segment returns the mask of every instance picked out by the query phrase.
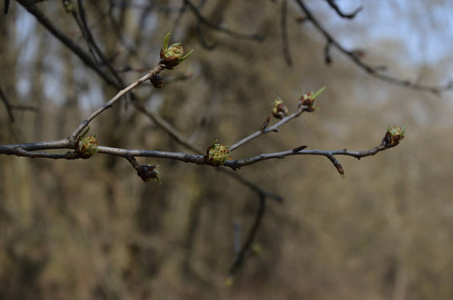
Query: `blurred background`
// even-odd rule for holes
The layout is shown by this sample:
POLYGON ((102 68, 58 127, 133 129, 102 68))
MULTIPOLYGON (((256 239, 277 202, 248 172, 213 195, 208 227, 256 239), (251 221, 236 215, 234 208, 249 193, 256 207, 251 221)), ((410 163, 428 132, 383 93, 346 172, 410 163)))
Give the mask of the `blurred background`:
MULTIPOLYGON (((294 156, 281 160, 269 160, 238 170, 242 176, 284 199, 282 205, 268 198, 265 214, 249 255, 229 286, 228 271, 234 259, 234 223, 241 228, 243 241, 254 221, 258 206, 258 195, 234 179, 209 167, 155 159, 138 159, 142 163, 158 163, 161 181, 144 183, 125 159, 98 154, 88 160, 67 161, 0 156, 0 299, 436 299, 453 299, 453 204, 450 197, 453 193, 452 92, 432 93, 399 86, 371 77, 337 49, 331 48, 332 64, 325 64, 325 39, 310 22, 302 22, 304 14, 294 0, 287 3, 286 22, 292 65, 286 64, 282 41, 281 18, 282 0, 257 2, 234 0, 193 2, 205 20, 234 32, 265 35, 262 41, 234 36, 202 24, 188 5, 182 10, 183 1, 83 1, 87 23, 100 48, 126 85, 133 82, 158 63, 165 33, 171 32, 171 41, 182 41, 186 50, 195 49, 190 58, 172 71, 164 71, 165 87, 156 91, 148 82, 134 90, 138 100, 150 111, 159 115, 197 148, 206 149, 215 139, 230 145, 257 130, 271 110, 275 97, 284 99, 290 111, 295 111, 301 88, 304 93, 328 86, 319 99, 319 110, 293 120, 276 133, 265 135, 233 152, 233 159, 286 150, 302 145, 321 150, 368 150, 380 144, 388 125, 408 125, 405 139, 397 147, 360 160, 338 156, 347 176, 344 180, 326 157, 294 156)), ((11 0, 8 13, 0 16, 0 87, 12 105, 21 105, 13 110, 14 123, 2 102, 0 106, 0 145, 55 140, 67 137, 88 114, 115 95, 118 89, 108 85, 18 3, 11 0)), ((392 0, 335 1, 343 12, 364 8, 351 20, 342 18, 324 1, 303 1, 326 30, 348 50, 360 50, 364 62, 371 66, 386 66, 385 74, 429 86, 443 86, 453 79, 453 3, 447 0, 425 1, 392 0)), ((90 124, 101 145, 131 149, 146 149, 192 153, 124 99, 90 124)), ((90 51, 73 15, 58 1, 45 1, 35 6, 55 27, 90 55, 90 51)), ((110 74, 108 68, 99 62, 98 67, 110 74)))

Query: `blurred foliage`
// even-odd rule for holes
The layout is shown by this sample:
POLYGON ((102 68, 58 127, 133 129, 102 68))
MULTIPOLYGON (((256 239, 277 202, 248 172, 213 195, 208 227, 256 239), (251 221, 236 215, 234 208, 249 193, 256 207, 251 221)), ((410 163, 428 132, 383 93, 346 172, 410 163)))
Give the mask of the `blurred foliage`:
MULTIPOLYGON (((294 157, 264 162, 239 170, 242 175, 286 199, 283 204, 268 201, 266 214, 255 243, 256 254, 249 257, 229 288, 224 282, 233 259, 233 222, 240 222, 244 237, 253 222, 258 203, 256 194, 211 167, 189 165, 172 161, 141 159, 141 163, 158 163, 162 184, 142 182, 126 160, 97 154, 88 160, 60 161, 0 156, 0 299, 417 299, 452 299, 453 222, 452 185, 453 145, 451 141, 452 117, 451 93, 439 97, 390 85, 367 76, 350 61, 334 51, 330 67, 323 64, 324 40, 311 26, 294 22, 302 14, 289 2, 287 21, 293 67, 287 67, 283 56, 279 24, 279 1, 265 1, 259 5, 244 0, 206 1, 201 11, 207 20, 239 32, 266 34, 263 42, 239 39, 203 26, 200 33, 196 17, 189 11, 178 13, 181 1, 128 1, 109 1, 84 1, 87 19, 94 36, 116 69, 150 67, 158 63, 163 36, 171 30, 173 41, 182 41, 187 49, 196 49, 189 59, 174 70, 161 73, 169 82, 157 91, 147 84, 135 91, 147 108, 157 112, 202 150, 217 139, 228 146, 258 129, 272 108, 270 104, 279 95, 291 111, 296 109, 300 87, 306 92, 328 86, 317 101, 321 110, 302 116, 283 127, 279 133, 262 136, 231 154, 235 158, 290 149, 303 144, 312 149, 334 150, 344 148, 366 150, 380 144, 388 125, 402 125, 408 120, 405 140, 397 147, 361 161, 339 156, 348 178, 343 180, 325 157, 294 157), (189 72, 194 75, 187 80, 169 80, 189 72), (200 40, 216 47, 212 51, 200 45, 200 40)), ((38 112, 15 111, 13 124, 0 104, 0 144, 31 142, 67 137, 88 113, 117 93, 44 29, 16 1, 11 3, 8 14, 0 17, 0 84, 12 103, 33 106, 38 112)), ((350 1, 365 8, 353 21, 342 20, 326 5, 307 1, 332 32, 348 39, 348 43, 365 48, 367 63, 390 65, 391 71, 403 77, 417 77, 434 84, 441 82, 451 65, 451 54, 407 64, 405 31, 398 40, 369 34, 381 26, 370 16, 388 10, 389 1, 350 1)), ((102 145, 134 149, 187 151, 124 100, 91 123, 91 131, 102 145)), ((86 44, 70 14, 56 1, 45 1, 37 5, 57 27, 86 49, 86 44)), ((430 7, 452 9, 451 3, 439 1, 422 5, 420 1, 397 1, 398 19, 390 22, 420 23, 418 10, 423 8, 429 21, 430 7)), ((142 74, 133 71, 120 74, 126 82, 133 82, 142 74)), ((439 24, 423 29, 430 35, 443 35, 439 24)))

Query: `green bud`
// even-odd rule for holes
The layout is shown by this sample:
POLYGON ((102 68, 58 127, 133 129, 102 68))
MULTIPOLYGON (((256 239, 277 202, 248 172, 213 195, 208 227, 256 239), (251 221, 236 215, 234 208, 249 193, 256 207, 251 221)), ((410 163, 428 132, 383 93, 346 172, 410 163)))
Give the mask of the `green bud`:
POLYGON ((98 142, 95 136, 91 135, 86 137, 81 137, 78 141, 76 145, 76 153, 82 157, 83 159, 87 159, 94 155, 97 152, 98 148, 98 142))
POLYGON ((281 98, 277 98, 273 103, 272 115, 276 118, 278 119, 282 119, 287 116, 288 112, 288 110, 286 106, 281 98))
POLYGON ((405 124, 402 128, 398 126, 391 126, 393 127, 388 126, 386 135, 385 136, 383 140, 384 143, 388 146, 394 146, 398 145, 400 141, 404 138, 405 130, 407 126, 407 120, 405 124))
POLYGON ((184 49, 181 43, 175 43, 169 46, 168 48, 168 42, 170 34, 169 32, 165 37, 164 40, 164 48, 161 49, 160 56, 161 60, 160 62, 161 64, 165 64, 167 69, 172 69, 180 63, 185 60, 190 56, 193 51, 193 49, 188 53, 184 56, 184 49))
POLYGON ((217 140, 215 140, 207 150, 207 156, 205 157, 210 164, 217 166, 223 165, 230 157, 229 152, 229 146, 222 145, 220 144, 216 144, 217 140))

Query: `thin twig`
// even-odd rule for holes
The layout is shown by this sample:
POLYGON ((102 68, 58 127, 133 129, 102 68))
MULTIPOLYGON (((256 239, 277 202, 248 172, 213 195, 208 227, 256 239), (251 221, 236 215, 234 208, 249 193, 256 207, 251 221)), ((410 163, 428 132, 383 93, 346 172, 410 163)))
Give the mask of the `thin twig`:
POLYGON ((69 139, 72 142, 74 142, 78 136, 89 124, 92 120, 104 111, 113 106, 113 104, 130 91, 161 72, 165 68, 165 64, 160 64, 144 76, 139 79, 127 87, 118 92, 116 95, 105 104, 92 113, 89 117, 82 122, 70 136, 69 139))
MULTIPOLYGON (((0 98, 4 104, 5 107, 11 122, 14 123, 14 117, 12 113, 12 107, 3 91, 1 87, 0 88, 0 98)), ((6 11, 5 12, 6 14, 6 11)))
POLYGON ((282 0, 281 13, 281 20, 280 24, 281 30, 282 44, 284 56, 286 62, 288 66, 292 66, 292 60, 289 47, 289 42, 287 30, 287 21, 286 23, 287 17, 287 0, 282 0))
POLYGON ((239 141, 233 145, 232 144, 229 148, 230 153, 246 143, 262 135, 266 134, 270 132, 278 132, 278 128, 293 119, 301 115, 303 111, 306 106, 299 106, 298 110, 293 113, 290 115, 283 118, 278 122, 272 126, 264 129, 265 130, 259 130, 248 136, 239 141))
MULTIPOLYGON (((388 149, 394 147, 387 145, 383 142, 378 146, 369 150, 365 151, 350 151, 346 149, 340 150, 329 151, 317 150, 302 150, 294 151, 298 149, 279 152, 274 153, 262 154, 252 157, 244 159, 236 160, 232 160, 226 161, 224 165, 231 168, 236 169, 270 159, 283 159, 288 156, 299 155, 312 155, 325 156, 329 158, 336 155, 341 155, 354 157, 358 159, 365 157, 374 155, 380 152, 388 149)), ((301 148, 305 149, 305 146, 301 147, 301 148)))
POLYGON ((236 172, 232 171, 231 169, 221 168, 215 168, 220 172, 222 172, 231 176, 239 182, 245 186, 249 188, 258 194, 263 195, 268 198, 272 199, 282 204, 283 200, 284 199, 280 196, 276 194, 270 192, 262 188, 256 184, 250 181, 236 172))
POLYGON ((353 12, 349 14, 343 13, 340 9, 335 2, 335 0, 326 0, 331 7, 337 12, 337 14, 343 18, 352 19, 363 9, 361 6, 359 7, 353 12))
POLYGON ((32 1, 21 0, 17 0, 20 4, 30 12, 45 28, 66 46, 84 62, 88 66, 94 70, 107 84, 120 88, 117 83, 100 68, 91 58, 88 54, 73 41, 59 30, 35 5, 32 1))
POLYGON ((229 276, 232 277, 242 265, 246 257, 249 253, 255 239, 257 233, 260 226, 265 213, 266 205, 266 199, 265 195, 261 194, 259 196, 259 205, 255 219, 254 223, 247 237, 246 241, 237 255, 236 255, 232 265, 229 271, 229 276))
POLYGON ((222 27, 212 23, 205 18, 200 12, 198 8, 189 0, 184 0, 184 1, 197 18, 199 22, 214 30, 225 33, 233 37, 239 38, 242 39, 249 39, 258 41, 262 41, 263 40, 263 36, 259 34, 247 34, 239 33, 235 31, 222 27))
POLYGON ((93 52, 93 57, 96 62, 96 54, 100 58, 101 64, 106 66, 115 78, 118 84, 122 86, 125 85, 122 79, 116 71, 113 66, 110 60, 104 54, 98 45, 91 32, 90 28, 87 23, 86 18, 85 11, 82 0, 77 0, 78 6, 78 13, 74 12, 73 15, 77 22, 82 33, 82 34, 87 42, 90 51, 95 51, 95 55, 93 52))

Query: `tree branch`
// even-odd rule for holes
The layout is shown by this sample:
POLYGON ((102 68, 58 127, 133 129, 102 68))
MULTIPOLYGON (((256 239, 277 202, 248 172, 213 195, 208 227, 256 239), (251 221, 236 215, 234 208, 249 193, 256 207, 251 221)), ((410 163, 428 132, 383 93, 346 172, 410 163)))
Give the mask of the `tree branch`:
POLYGON ((329 5, 337 12, 337 14, 343 18, 352 19, 363 9, 361 6, 358 8, 353 12, 349 14, 347 14, 343 13, 337 5, 336 6, 335 0, 326 0, 329 5))
POLYGON ((139 85, 157 75, 165 68, 165 64, 160 64, 157 66, 147 74, 136 81, 127 87, 118 92, 116 95, 105 104, 92 113, 89 117, 82 122, 70 136, 69 139, 71 142, 75 142, 76 139, 81 132, 88 126, 91 121, 104 111, 112 107, 114 103, 120 99, 123 96, 139 85))
POLYGON ((189 0, 184 0, 184 3, 187 4, 187 5, 197 18, 199 22, 214 30, 225 33, 233 37, 243 39, 249 39, 258 41, 262 41, 263 40, 263 36, 259 34, 247 34, 239 33, 235 31, 219 26, 210 22, 202 15, 197 7, 189 0))
POLYGON ((371 76, 395 85, 401 86, 416 90, 429 92, 436 94, 453 89, 453 84, 449 83, 443 86, 431 86, 415 83, 408 80, 401 79, 396 77, 384 74, 380 71, 382 68, 371 67, 360 60, 359 56, 353 51, 346 50, 330 33, 328 33, 318 20, 314 16, 304 3, 302 0, 295 0, 306 16, 305 20, 310 21, 321 34, 325 37, 327 44, 326 48, 328 51, 328 47, 333 46, 345 55, 361 69, 363 70, 371 76))
POLYGON ((12 113, 13 106, 12 108, 12 106, 9 102, 1 87, 0 88, 0 98, 2 101, 5 107, 11 122, 14 123, 14 117, 12 113))
POLYGON ((289 47, 289 43, 287 29, 287 0, 282 0, 280 25, 281 29, 282 45, 285 60, 288 66, 292 66, 292 60, 289 47))
POLYGON ((232 265, 231 266, 229 271, 230 281, 237 271, 242 265, 244 260, 249 253, 255 239, 257 233, 260 226, 265 213, 266 205, 266 199, 265 195, 261 194, 259 196, 259 205, 255 219, 255 220, 251 229, 244 244, 236 255, 232 265))
POLYGON ((111 78, 87 55, 84 50, 54 26, 50 20, 36 7, 34 3, 29 1, 23 0, 17 0, 17 2, 21 4, 28 11, 52 34, 58 39, 81 59, 85 64, 91 68, 109 85, 114 86, 118 88, 122 88, 111 78))

